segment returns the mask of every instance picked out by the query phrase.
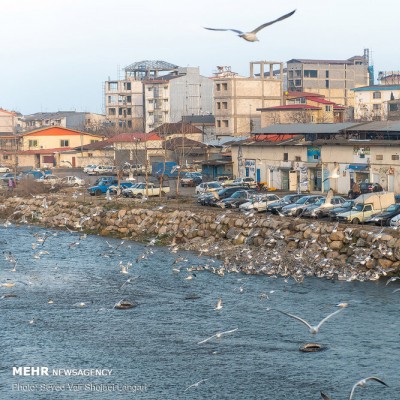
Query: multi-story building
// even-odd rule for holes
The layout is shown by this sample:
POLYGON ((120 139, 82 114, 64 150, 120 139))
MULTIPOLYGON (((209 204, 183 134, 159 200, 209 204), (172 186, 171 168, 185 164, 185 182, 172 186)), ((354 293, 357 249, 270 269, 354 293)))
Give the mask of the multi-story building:
POLYGON ((140 61, 132 64, 125 68, 125 76, 123 80, 110 80, 105 83, 105 106, 107 118, 113 125, 123 128, 142 130, 148 132, 156 128, 164 123, 177 122, 181 120, 183 115, 197 115, 212 114, 213 108, 213 83, 211 79, 200 75, 199 68, 195 67, 181 68, 175 65, 161 61, 140 61))
POLYGON ((311 92, 323 95, 329 100, 343 106, 354 107, 354 93, 350 90, 358 87, 373 84, 373 71, 372 66, 369 66, 369 54, 368 49, 364 49, 364 56, 355 56, 345 60, 329 60, 307 59, 292 59, 287 62, 287 74, 288 90, 293 91, 311 92))
POLYGON ((21 132, 27 132, 38 129, 55 126, 63 127, 69 129, 91 132, 96 132, 103 128, 106 120, 105 115, 87 112, 65 111, 59 111, 55 112, 41 112, 23 116, 21 123, 21 132))
POLYGON ((357 121, 388 120, 388 110, 389 112, 391 107, 393 112, 394 106, 390 106, 390 102, 394 103, 394 100, 400 100, 400 84, 395 85, 378 85, 366 86, 353 89, 355 101, 354 114, 354 119, 357 121))
POLYGON ((241 136, 250 132, 260 126, 260 113, 258 109, 269 107, 283 105, 283 63, 278 62, 260 61, 250 63, 250 77, 242 77, 233 73, 227 74, 218 74, 214 79, 214 97, 216 129, 216 136, 241 136), (279 65, 280 69, 280 75, 274 75, 274 65, 279 65), (255 67, 259 68, 258 73, 255 73, 255 67))
POLYGON ((11 133, 14 134, 20 131, 21 121, 21 114, 18 113, 14 111, 10 111, 0 108, 0 134, 4 133, 7 134, 11 133))

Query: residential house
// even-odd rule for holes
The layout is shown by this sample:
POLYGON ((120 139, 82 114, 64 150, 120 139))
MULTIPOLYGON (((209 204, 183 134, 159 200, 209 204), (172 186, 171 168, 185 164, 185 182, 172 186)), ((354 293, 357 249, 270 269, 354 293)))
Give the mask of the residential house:
POLYGON ((272 124, 287 123, 325 123, 344 122, 345 107, 325 99, 323 95, 305 92, 286 92, 284 98, 284 105, 257 109, 261 114, 261 127, 265 127, 272 124))
POLYGON ((200 129, 194 125, 182 121, 175 123, 165 123, 161 125, 149 133, 154 133, 158 135, 164 139, 171 139, 177 137, 185 137, 192 140, 203 142, 205 138, 204 137, 204 132, 200 129))
POLYGON ((17 133, 20 129, 20 124, 21 114, 17 112, 13 111, 8 111, 1 108, 0 109, 0 134, 2 134, 17 133))
POLYGON ((81 166, 80 162, 81 158, 77 157, 77 153, 74 148, 99 141, 103 141, 104 137, 99 135, 69 129, 61 127, 48 127, 19 135, 19 139, 17 148, 11 149, 9 148, 0 150, 3 158, 7 157, 7 164, 22 167, 44 168, 46 167, 81 166), (61 153, 68 153, 68 155, 61 157, 61 153))
POLYGON ((379 121, 388 119, 388 112, 389 106, 387 104, 396 100, 400 100, 400 84, 397 85, 374 85, 361 87, 352 89, 354 93, 355 98, 354 119, 357 121, 370 121, 375 120, 379 121))
POLYGON ((190 124, 194 126, 203 132, 203 140, 206 141, 211 140, 216 138, 215 120, 215 116, 211 114, 207 114, 203 115, 191 115, 183 116, 181 122, 190 124))

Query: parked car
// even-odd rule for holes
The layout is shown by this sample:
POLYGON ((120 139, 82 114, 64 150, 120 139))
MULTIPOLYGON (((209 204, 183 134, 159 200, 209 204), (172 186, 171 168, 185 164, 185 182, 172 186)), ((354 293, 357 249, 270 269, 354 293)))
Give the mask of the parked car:
POLYGON ((93 196, 98 196, 106 193, 110 186, 113 186, 118 185, 118 181, 119 180, 114 177, 113 176, 110 180, 110 177, 106 177, 108 178, 101 179, 93 186, 92 186, 87 189, 90 195, 93 196))
POLYGON ((381 226, 385 226, 390 225, 391 219, 399 214, 400 214, 400 204, 394 204, 392 205, 391 205, 387 208, 381 213, 374 216, 370 219, 365 222, 376 224, 375 225, 381 226))
POLYGON ((378 183, 363 182, 359 184, 359 192, 352 189, 348 192, 348 196, 350 199, 354 199, 360 195, 361 194, 363 194, 373 192, 379 192, 383 191, 383 190, 382 186, 378 183))
POLYGON ((131 164, 127 162, 123 165, 122 171, 123 170, 123 175, 129 175, 129 173, 132 173, 134 175, 144 175, 146 172, 146 167, 141 164, 131 164))
POLYGON ((83 168, 83 172, 87 173, 88 174, 93 174, 94 171, 97 167, 97 165, 93 164, 89 164, 91 165, 88 165, 83 168))
POLYGON ((99 165, 92 170, 94 171, 87 174, 99 175, 110 174, 115 174, 117 173, 117 169, 115 166, 105 165, 99 165))
POLYGON ((294 203, 284 206, 281 211, 283 215, 290 216, 300 216, 303 212, 306 207, 317 202, 320 199, 325 197, 321 195, 309 195, 300 198, 294 203))
POLYGON ((226 181, 222 182, 222 186, 226 187, 231 186, 243 186, 251 188, 255 188, 257 187, 257 183, 253 178, 249 177, 242 177, 232 180, 224 180, 226 181))
POLYGON ((182 187, 193 186, 193 187, 199 185, 203 181, 201 173, 195 172, 187 172, 182 175, 182 176, 180 180, 180 183, 182 187))
POLYGON ((242 186, 237 186, 239 187, 230 187, 224 188, 220 190, 217 192, 205 193, 201 198, 200 204, 204 205, 215 206, 217 202, 221 200, 229 197, 236 192, 239 191, 246 189, 246 188, 242 186))
POLYGON ((303 217, 320 218, 327 216, 330 209, 342 204, 346 201, 343 197, 339 196, 334 196, 330 198, 328 197, 320 199, 314 204, 309 206, 305 208, 302 214, 303 217))
POLYGON ((0 173, 7 173, 11 171, 11 168, 6 166, 0 165, 0 173))
POLYGON ((133 183, 132 186, 123 188, 121 193, 123 197, 126 197, 131 198, 135 197, 133 193, 133 189, 134 189, 140 185, 140 183, 133 183))
POLYGON ((390 222, 390 226, 393 227, 399 227, 400 225, 400 214, 397 214, 397 215, 391 218, 390 222))
POLYGON ((62 178, 58 176, 51 174, 47 174, 49 175, 44 175, 36 180, 37 182, 42 183, 46 185, 54 185, 60 183, 62 178))
POLYGON ((209 192, 218 191, 222 189, 224 189, 223 188, 220 183, 213 181, 211 182, 202 183, 197 186, 196 187, 195 191, 197 195, 202 193, 209 192))
POLYGON ((234 193, 229 197, 221 200, 216 203, 216 206, 222 208, 237 208, 242 204, 248 202, 253 196, 257 195, 258 192, 253 189, 247 189, 237 191, 234 193))
POLYGON ((354 200, 346 200, 344 203, 339 206, 329 210, 328 215, 329 219, 332 220, 336 220, 338 214, 351 210, 351 209, 354 205, 354 200))
POLYGON ((269 204, 266 211, 275 214, 279 214, 282 208, 287 205, 289 204, 293 204, 294 203, 302 197, 307 196, 304 194, 290 194, 282 197, 279 201, 269 204))
POLYGON ((120 181, 119 187, 118 184, 113 184, 107 188, 110 194, 122 194, 123 189, 132 188, 133 185, 137 185, 132 182, 128 181, 120 181))
POLYGON ((279 201, 280 197, 274 194, 258 194, 252 198, 247 202, 240 205, 239 208, 240 211, 249 211, 253 210, 257 212, 266 211, 268 204, 279 201))
POLYGON ((76 176, 66 176, 61 179, 59 183, 63 186, 69 186, 76 187, 83 186, 85 185, 85 181, 82 179, 76 176))

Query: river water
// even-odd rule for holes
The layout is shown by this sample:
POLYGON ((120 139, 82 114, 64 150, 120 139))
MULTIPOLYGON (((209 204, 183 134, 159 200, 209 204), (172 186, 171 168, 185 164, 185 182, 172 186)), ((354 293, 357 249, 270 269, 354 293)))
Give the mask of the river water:
POLYGON ((302 284, 282 277, 252 276, 225 273, 224 278, 206 271, 190 273, 184 267, 179 274, 173 268, 197 265, 218 265, 218 261, 188 253, 171 253, 169 248, 153 246, 95 236, 79 239, 79 234, 27 226, 20 227, 10 226, 0 228, 0 247, 3 253, 0 270, 0 324, 1 328, 0 399, 272 399, 320 399, 321 390, 337 399, 347 399, 353 384, 359 379, 373 375, 385 381, 389 387, 370 381, 365 388, 357 388, 354 399, 400 399, 399 337, 400 333, 399 311, 400 293, 392 291, 400 286, 397 281, 386 286, 384 282, 345 282, 306 278, 302 284), (275 308, 298 315, 315 324, 335 310, 338 302, 348 302, 349 306, 324 324, 317 335, 311 335, 304 324, 268 308, 275 308), (316 342, 326 347, 325 351, 310 353, 299 352, 299 347, 308 342, 316 342), (113 307, 121 298, 137 303, 137 307, 119 311, 113 307), (235 331, 203 343, 197 344, 220 331, 235 331), (132 263, 127 275, 122 273, 120 264, 132 263), (218 311, 214 309, 220 295, 224 307, 218 311), (8 260, 10 251, 17 262, 16 267, 8 260), (45 233, 49 235, 44 242, 38 241, 45 233), (40 370, 18 367, 45 367, 40 370))

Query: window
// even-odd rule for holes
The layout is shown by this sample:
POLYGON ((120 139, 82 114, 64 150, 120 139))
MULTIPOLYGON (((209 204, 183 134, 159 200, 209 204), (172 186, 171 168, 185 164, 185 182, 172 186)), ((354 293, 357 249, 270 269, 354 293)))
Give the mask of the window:
POLYGON ((381 92, 373 92, 373 99, 381 99, 381 92))
POLYGON ((228 120, 223 120, 222 123, 223 121, 223 126, 226 127, 230 126, 229 125, 228 120))
POLYGON ((37 147, 38 145, 38 141, 36 140, 29 140, 29 147, 37 147))
POLYGON ((221 120, 217 120, 217 127, 221 127, 221 120))
POLYGON ((216 84, 216 90, 219 91, 221 90, 221 84, 216 84))
POLYGON ((148 102, 149 104, 153 104, 153 99, 149 99, 148 102))
POLYGON ((116 102, 116 97, 115 95, 111 95, 109 96, 108 97, 108 103, 111 104, 116 102))
POLYGON ((132 128, 132 121, 130 120, 126 122, 128 123, 127 124, 128 128, 132 128))
POLYGON ((131 108, 127 108, 127 115, 132 115, 131 108))
POLYGON ((222 88, 223 90, 227 90, 228 88, 227 83, 222 83, 222 88))
POLYGON ((8 160, 9 158, 9 156, 7 155, 3 155, 3 160, 8 160))
POLYGON ((289 70, 288 73, 288 78, 293 78, 293 70, 289 70))
POLYGON ((69 140, 60 140, 60 147, 69 147, 69 140))
POLYGON ((328 88, 329 88, 329 80, 326 80, 325 83, 325 87, 328 88))
POLYGON ((295 156, 295 161, 297 162, 301 162, 301 156, 295 156))
POLYGON ((109 82, 108 85, 108 89, 111 91, 117 91, 118 89, 118 82, 109 82))
POLYGON ((288 161, 289 157, 288 159, 288 153, 283 153, 283 161, 288 161))
POLYGON ((391 157, 392 160, 399 160, 399 155, 397 154, 393 155, 391 157))
POLYGON ((126 102, 129 103, 133 102, 132 101, 132 97, 131 96, 127 96, 126 98, 126 102))
POLYGON ((126 82, 125 84, 124 82, 125 90, 131 90, 131 82, 126 82))
POLYGON ((295 82, 294 81, 296 87, 300 87, 302 84, 302 80, 298 79, 296 79, 295 82))
POLYGON ((91 145, 93 143, 99 142, 98 141, 100 140, 92 140, 94 139, 90 140, 91 145))
POLYGON ((394 111, 398 111, 398 104, 394 104, 396 103, 392 104, 389 104, 389 111, 394 112, 394 111))
POLYGON ((329 70, 326 70, 326 72, 325 77, 328 78, 329 78, 329 70))
POLYGON ((217 102, 217 108, 218 110, 221 109, 221 103, 219 102, 217 102))
POLYGON ((88 157, 90 158, 93 157, 93 153, 88 153, 88 157))
POLYGON ((330 112, 331 111, 331 107, 332 106, 329 105, 325 106, 325 110, 326 112, 330 112))
POLYGON ((222 103, 223 109, 227 109, 227 102, 224 102, 222 103))
POLYGON ((318 71, 316 70, 304 70, 304 77, 309 78, 317 78, 318 76, 318 71))
POLYGON ((121 108, 118 109, 118 114, 121 116, 123 113, 123 109, 121 108))
POLYGON ((318 160, 319 159, 319 155, 318 154, 314 154, 313 157, 314 160, 318 160))
POLYGON ((373 104, 373 110, 379 111, 380 109, 381 111, 381 104, 373 104))
POLYGON ((116 109, 114 108, 109 108, 108 113, 110 115, 114 115, 115 117, 116 113, 116 109))
POLYGON ((383 160, 383 155, 376 155, 376 160, 383 160))

